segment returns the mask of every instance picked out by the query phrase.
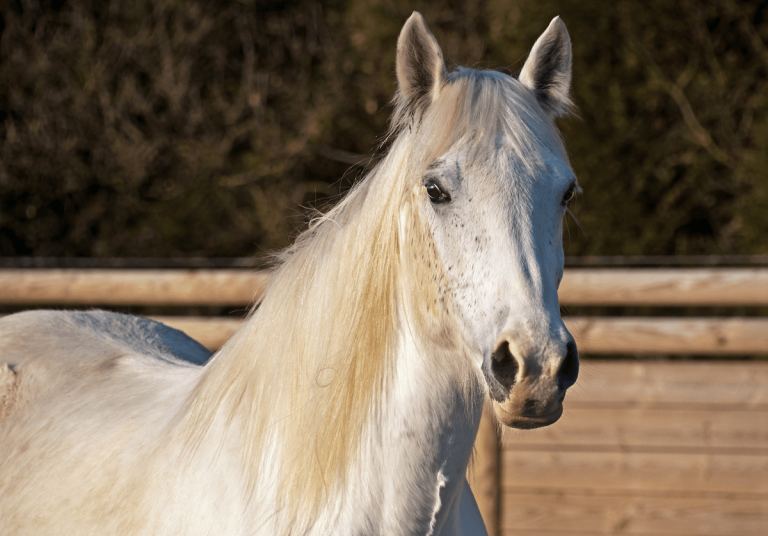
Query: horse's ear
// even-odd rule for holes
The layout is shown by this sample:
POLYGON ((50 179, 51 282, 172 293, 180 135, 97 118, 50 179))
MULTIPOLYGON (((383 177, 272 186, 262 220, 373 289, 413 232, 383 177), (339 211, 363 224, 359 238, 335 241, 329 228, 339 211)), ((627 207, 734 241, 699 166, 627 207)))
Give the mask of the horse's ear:
POLYGON ((535 43, 519 77, 520 82, 535 92, 540 104, 552 116, 560 116, 569 110, 572 106, 569 94, 570 90, 572 63, 572 54, 570 38, 565 25, 559 17, 555 17, 551 22, 546 30, 535 43))
POLYGON ((397 44, 397 51, 396 68, 398 83, 398 93, 396 98, 401 106, 412 113, 424 111, 436 97, 447 76, 447 72, 440 47, 428 28, 421 14, 414 11, 405 24, 400 33, 397 44))

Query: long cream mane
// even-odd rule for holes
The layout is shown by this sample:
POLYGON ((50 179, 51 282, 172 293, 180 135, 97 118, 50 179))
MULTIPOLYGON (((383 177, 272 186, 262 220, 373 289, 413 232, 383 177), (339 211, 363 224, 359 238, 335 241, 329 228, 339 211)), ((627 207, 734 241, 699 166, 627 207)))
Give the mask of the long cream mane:
MULTIPOLYGON (((388 154, 332 211, 316 220, 281 257, 264 297, 256 304, 244 328, 216 354, 191 398, 181 433, 188 444, 199 444, 216 419, 232 424, 228 430, 241 438, 243 467, 250 490, 271 473, 270 464, 279 468, 271 487, 276 490, 278 507, 289 528, 314 517, 332 491, 343 489, 344 478, 361 447, 360 439, 393 382, 400 330, 407 329, 422 343, 455 350, 462 346, 461 326, 453 313, 450 296, 444 291, 443 268, 420 210, 426 203, 421 179, 429 165, 453 146, 487 147, 501 131, 521 153, 536 154, 532 149, 544 140, 559 140, 553 125, 547 122, 534 99, 511 78, 497 73, 461 69, 450 74, 437 99, 423 115, 410 110, 402 99, 396 98, 388 154), (277 458, 268 459, 265 452, 276 452, 277 458)), ((442 368, 468 378, 473 372, 464 351, 452 353, 459 356, 440 364, 442 368)))

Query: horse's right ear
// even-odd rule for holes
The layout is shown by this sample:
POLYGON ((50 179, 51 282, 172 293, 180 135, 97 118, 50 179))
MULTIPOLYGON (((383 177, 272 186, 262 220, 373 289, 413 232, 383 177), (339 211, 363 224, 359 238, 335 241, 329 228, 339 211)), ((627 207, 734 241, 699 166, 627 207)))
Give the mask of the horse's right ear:
POLYGON ((398 38, 397 49, 396 69, 398 82, 398 90, 396 98, 399 105, 412 114, 423 113, 436 97, 447 76, 447 72, 440 47, 428 28, 421 14, 414 11, 402 29, 398 38))
POLYGON ((569 111, 572 106, 569 94, 571 81, 572 59, 571 42, 565 25, 559 17, 555 17, 546 30, 537 40, 519 76, 519 81, 534 92, 542 108, 552 116, 559 116, 569 111))

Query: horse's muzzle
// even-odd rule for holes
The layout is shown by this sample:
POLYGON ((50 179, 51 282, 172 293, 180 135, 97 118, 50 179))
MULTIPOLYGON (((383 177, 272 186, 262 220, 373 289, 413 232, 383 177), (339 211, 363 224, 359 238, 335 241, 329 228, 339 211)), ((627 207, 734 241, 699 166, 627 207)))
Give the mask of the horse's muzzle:
POLYGON ((494 411, 498 419, 507 426, 522 429, 536 428, 552 424, 558 420, 563 412, 563 402, 567 389, 575 383, 579 369, 578 353, 575 343, 571 340, 567 342, 562 356, 553 360, 544 360, 542 356, 532 353, 527 358, 519 357, 513 351, 508 340, 502 340, 493 353, 489 366, 484 371, 493 403, 494 411))
POLYGON ((564 396, 553 402, 548 404, 537 403, 534 399, 528 399, 523 402, 522 407, 518 398, 511 396, 504 402, 493 401, 493 406, 495 414, 500 421, 507 426, 520 429, 532 429, 550 425, 557 421, 563 413, 563 408, 562 401, 564 396), (527 410, 524 406, 529 406, 527 410))

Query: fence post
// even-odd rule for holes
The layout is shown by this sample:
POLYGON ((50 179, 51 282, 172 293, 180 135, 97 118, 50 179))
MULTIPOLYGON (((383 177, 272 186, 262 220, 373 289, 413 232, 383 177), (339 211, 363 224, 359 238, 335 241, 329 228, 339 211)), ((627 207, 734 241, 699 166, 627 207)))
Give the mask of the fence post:
POLYGON ((500 497, 501 471, 500 444, 497 434, 496 424, 491 405, 487 402, 483 409, 483 414, 475 443, 475 452, 470 483, 488 532, 489 536, 500 536, 500 497))

